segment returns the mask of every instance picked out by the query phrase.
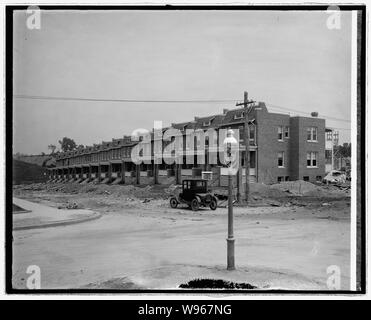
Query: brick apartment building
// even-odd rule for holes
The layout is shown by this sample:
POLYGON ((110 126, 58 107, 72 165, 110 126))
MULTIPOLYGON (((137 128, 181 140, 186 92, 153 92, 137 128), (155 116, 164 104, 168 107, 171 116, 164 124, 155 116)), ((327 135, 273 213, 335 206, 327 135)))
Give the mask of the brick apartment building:
MULTIPOLYGON (((260 102, 255 104, 249 115, 250 147, 250 181, 269 184, 284 181, 300 179, 313 182, 322 179, 329 168, 329 162, 332 163, 332 144, 328 143, 329 137, 333 138, 333 130, 325 127, 325 120, 318 118, 314 113, 312 117, 291 116, 287 114, 273 113, 268 111, 265 103, 260 102)), ((152 154, 150 163, 137 165, 132 162, 131 155, 131 150, 138 142, 127 136, 69 152, 58 154, 56 158, 56 167, 50 170, 50 181, 75 181, 80 183, 145 184, 158 183, 162 184, 179 183, 183 179, 191 177, 201 177, 203 171, 212 172, 212 185, 225 185, 227 180, 226 169, 219 161, 215 164, 210 164, 208 160, 208 139, 205 144, 206 162, 198 165, 194 150, 190 150, 184 142, 184 153, 195 157, 194 164, 174 164, 170 165, 165 163, 154 164, 153 149, 153 143, 154 135, 152 134, 151 144, 152 154)), ((186 129, 196 129, 205 131, 211 128, 217 129, 238 129, 242 138, 244 122, 244 108, 239 108, 231 110, 224 109, 222 114, 205 117, 196 117, 193 121, 172 124, 171 127, 180 130, 185 142, 186 129)), ((240 138, 240 148, 241 170, 234 178, 236 183, 243 183, 245 174, 244 153, 244 141, 240 138)))

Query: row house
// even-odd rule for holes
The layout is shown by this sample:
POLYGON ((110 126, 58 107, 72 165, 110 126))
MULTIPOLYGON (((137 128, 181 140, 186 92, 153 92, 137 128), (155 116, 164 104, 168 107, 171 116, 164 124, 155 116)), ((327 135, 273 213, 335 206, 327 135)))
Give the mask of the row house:
MULTIPOLYGON (((201 177, 203 173, 209 173, 213 184, 220 185, 225 185, 227 180, 227 171, 220 158, 218 150, 213 147, 223 140, 222 129, 233 129, 239 133, 239 156, 241 169, 233 179, 243 187, 243 178, 246 174, 244 159, 245 149, 243 137, 244 131, 244 108, 224 109, 222 114, 203 117, 196 117, 191 121, 180 123, 174 123, 168 128, 163 128, 161 132, 152 130, 146 146, 149 153, 145 162, 138 165, 134 163, 131 157, 132 148, 142 141, 143 137, 137 139, 127 136, 76 150, 58 154, 55 168, 51 169, 51 181, 75 181, 81 183, 123 183, 127 184, 180 183, 182 179, 193 177, 201 177), (175 157, 174 151, 166 153, 166 147, 177 138, 181 141, 182 157, 182 163, 169 163, 166 159, 175 157), (177 130, 178 137, 171 136, 163 140, 163 133, 172 128, 177 130), (161 139, 162 157, 158 158, 155 151, 156 146, 155 139, 161 139), (188 136, 194 132, 206 132, 204 139, 196 135, 188 136), (213 136, 208 136, 209 129, 215 129, 217 134, 213 136)), ((249 177, 251 182, 275 183, 283 181, 300 179, 313 182, 322 179, 332 163, 333 146, 338 139, 338 133, 331 129, 325 127, 325 120, 317 117, 317 113, 312 113, 312 117, 292 116, 285 114, 269 112, 264 102, 259 102, 254 104, 249 116, 249 153, 250 164, 249 177)))

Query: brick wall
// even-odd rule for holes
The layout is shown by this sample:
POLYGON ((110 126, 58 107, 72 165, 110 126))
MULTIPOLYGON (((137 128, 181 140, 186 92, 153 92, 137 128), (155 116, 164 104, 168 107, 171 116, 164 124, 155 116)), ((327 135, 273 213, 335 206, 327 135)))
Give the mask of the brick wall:
POLYGON ((270 113, 263 111, 256 111, 257 133, 257 143, 258 147, 257 152, 257 163, 256 167, 257 171, 257 181, 269 184, 272 183, 277 183, 277 178, 289 176, 290 160, 289 151, 289 147, 291 136, 288 138, 283 137, 283 141, 278 141, 278 126, 290 126, 290 119, 289 115, 270 113), (284 152, 284 168, 278 168, 278 152, 284 152))
POLYGON ((290 155, 292 163, 290 174, 291 180, 302 180, 305 176, 309 177, 309 181, 315 182, 317 176, 321 176, 323 178, 325 174, 325 119, 302 117, 292 117, 290 120, 291 126, 293 133, 292 137, 290 155), (307 152, 317 152, 317 168, 307 168, 307 152), (317 142, 307 142, 307 127, 317 127, 317 142))

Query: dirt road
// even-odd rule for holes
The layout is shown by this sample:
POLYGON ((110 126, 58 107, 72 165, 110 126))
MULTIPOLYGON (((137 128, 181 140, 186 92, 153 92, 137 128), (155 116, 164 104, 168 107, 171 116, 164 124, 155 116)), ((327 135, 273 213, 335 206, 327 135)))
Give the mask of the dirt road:
POLYGON ((14 232, 13 253, 13 285, 17 288, 25 288, 27 276, 26 270, 29 265, 38 265, 41 270, 41 288, 69 288, 94 287, 125 288, 124 280, 139 288, 177 288, 179 284, 197 277, 217 277, 240 282, 244 281, 265 289, 281 288, 286 289, 327 289, 327 268, 333 264, 341 269, 341 289, 349 289, 350 255, 350 219, 349 200, 335 200, 331 202, 310 202, 306 206, 296 205, 273 207, 235 208, 236 271, 230 272, 225 270, 226 256, 227 209, 219 207, 216 211, 204 210, 193 212, 187 209, 170 209, 166 200, 156 199, 146 202, 129 199, 113 199, 104 194, 97 196, 36 192, 23 192, 24 197, 42 203, 55 206, 60 205, 61 197, 69 199, 104 214, 101 219, 71 226, 14 232))

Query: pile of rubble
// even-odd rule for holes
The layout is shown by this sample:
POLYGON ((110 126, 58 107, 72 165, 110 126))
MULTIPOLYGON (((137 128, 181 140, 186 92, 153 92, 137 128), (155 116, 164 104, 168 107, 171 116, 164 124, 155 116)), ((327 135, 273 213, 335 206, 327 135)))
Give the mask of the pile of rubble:
MULTIPOLYGON (((34 184, 14 186, 14 194, 24 191, 22 190, 48 193, 83 194, 90 196, 98 195, 106 197, 111 197, 119 199, 138 200, 147 202, 156 199, 167 199, 170 195, 177 194, 181 191, 181 186, 173 184, 171 185, 148 185, 144 186, 126 185, 115 185, 97 184, 93 185, 87 184, 84 185, 75 183, 36 183, 34 184)), ((350 192, 350 185, 341 185, 327 184, 318 185, 301 180, 296 181, 289 181, 271 185, 267 185, 262 183, 254 183, 250 185, 251 200, 259 202, 263 199, 283 199, 293 197, 315 197, 320 198, 349 196, 350 192)), ((214 193, 219 195, 224 199, 228 194, 227 189, 214 188, 214 193)))
POLYGON ((329 197, 344 196, 343 190, 335 189, 329 186, 323 185, 318 185, 308 182, 301 180, 295 181, 289 181, 276 184, 270 186, 271 189, 275 189, 284 192, 289 195, 296 196, 319 197, 329 197))
POLYGON ((111 196, 119 198, 128 198, 126 197, 142 199, 166 198, 178 187, 174 185, 169 186, 161 185, 149 185, 145 186, 125 185, 116 185, 96 184, 92 185, 88 184, 66 183, 35 183, 37 184, 21 185, 14 186, 14 192, 16 193, 23 190, 30 191, 41 191, 47 193, 83 194, 102 195, 111 196))

